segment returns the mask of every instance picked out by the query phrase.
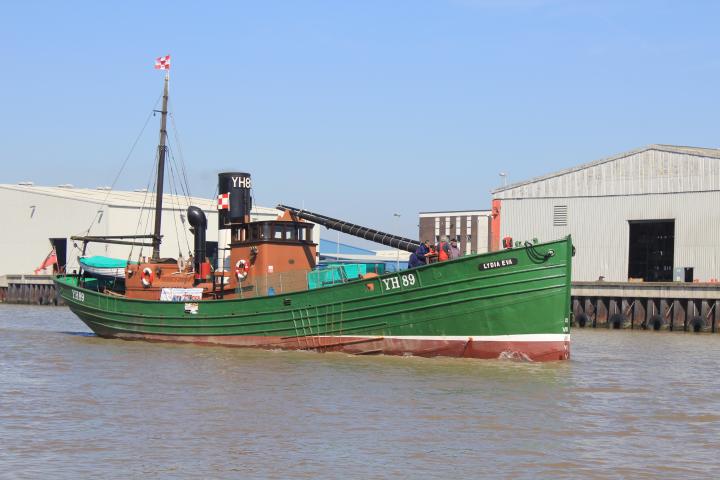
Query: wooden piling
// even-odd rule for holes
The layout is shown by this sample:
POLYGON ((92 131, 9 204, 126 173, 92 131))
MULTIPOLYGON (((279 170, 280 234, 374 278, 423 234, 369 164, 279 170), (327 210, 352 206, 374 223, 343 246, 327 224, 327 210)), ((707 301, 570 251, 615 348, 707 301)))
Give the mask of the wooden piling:
POLYGON ((720 284, 661 283, 647 284, 640 283, 574 282, 571 305, 576 327, 584 326, 598 328, 622 328, 653 330, 667 330, 677 332, 718 332, 720 328, 720 284))

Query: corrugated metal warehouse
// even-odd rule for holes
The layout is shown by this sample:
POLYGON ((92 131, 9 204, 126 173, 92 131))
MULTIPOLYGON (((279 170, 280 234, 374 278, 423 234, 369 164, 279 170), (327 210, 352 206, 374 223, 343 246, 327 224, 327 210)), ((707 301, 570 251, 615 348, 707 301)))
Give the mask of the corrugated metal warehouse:
POLYGON ((712 281, 720 276, 720 150, 715 149, 662 145, 651 145, 646 147, 541 177, 500 188, 493 192, 493 210, 499 212, 501 230, 494 235, 510 236, 517 242, 536 238, 542 242, 571 234, 577 251, 573 264, 573 281, 591 281, 601 279, 608 281, 712 281))
MULTIPOLYGON (((83 242, 74 242, 69 237, 76 235, 125 235, 151 233, 155 196, 144 191, 112 191, 105 189, 86 189, 67 186, 45 187, 25 183, 17 185, 0 184, 0 203, 5 207, 3 217, 3 233, 0 237, 0 274, 32 274, 55 246, 60 265, 67 265, 67 272, 78 268, 77 259, 80 250, 74 248, 74 243, 81 249, 83 242)), ((161 256, 176 258, 181 251, 186 259, 192 249, 193 239, 184 217, 188 204, 196 205, 204 210, 208 219, 207 239, 209 244, 208 253, 217 252, 218 240, 216 201, 200 198, 188 198, 165 194, 162 222, 163 241, 161 247, 161 256)), ((89 243, 87 255, 101 255, 119 258, 129 258, 130 246, 89 243)), ((253 220, 273 220, 279 213, 277 209, 255 206, 252 211, 253 220)), ((133 259, 140 255, 140 247, 134 247, 133 259)), ((319 229, 315 228, 315 242, 319 241, 319 229)), ((145 248, 143 254, 149 256, 153 249, 145 248)), ((221 237, 220 246, 228 241, 221 237)))

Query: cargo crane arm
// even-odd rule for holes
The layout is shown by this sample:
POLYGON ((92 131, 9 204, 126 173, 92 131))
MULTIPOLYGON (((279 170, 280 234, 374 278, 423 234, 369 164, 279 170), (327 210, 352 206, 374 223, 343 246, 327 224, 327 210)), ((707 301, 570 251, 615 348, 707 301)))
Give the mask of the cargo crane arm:
POLYGON ((387 246, 401 250, 410 252, 414 252, 420 245, 419 241, 383 232, 370 228, 361 226, 337 219, 312 212, 283 205, 277 205, 277 209, 289 212, 293 216, 319 224, 327 228, 368 240, 387 246))

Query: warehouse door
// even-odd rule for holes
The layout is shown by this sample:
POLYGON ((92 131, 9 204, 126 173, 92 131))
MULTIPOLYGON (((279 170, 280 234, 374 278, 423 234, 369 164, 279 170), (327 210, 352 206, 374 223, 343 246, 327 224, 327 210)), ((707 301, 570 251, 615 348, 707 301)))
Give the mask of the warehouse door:
POLYGON ((642 279, 647 282, 666 282, 673 281, 674 242, 674 220, 653 220, 651 221, 630 221, 628 277, 642 279))
MULTIPOLYGON (((55 250, 57 258, 57 264, 59 267, 60 272, 64 272, 66 264, 67 252, 67 238, 50 238, 49 240, 52 246, 55 250)), ((53 269, 55 272, 57 267, 53 267, 53 269)))

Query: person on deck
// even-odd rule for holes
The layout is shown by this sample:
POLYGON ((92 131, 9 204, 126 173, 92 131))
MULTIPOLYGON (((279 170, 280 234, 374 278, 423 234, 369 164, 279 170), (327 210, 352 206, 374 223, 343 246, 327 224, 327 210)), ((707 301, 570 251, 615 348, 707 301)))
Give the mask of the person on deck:
POLYGON ((409 258, 408 267, 409 268, 415 268, 424 265, 425 263, 420 261, 418 256, 417 253, 412 253, 409 258))
POLYGON ((427 256, 430 252, 429 242, 430 241, 426 240, 416 249, 415 254, 420 265, 423 265, 427 263, 427 256))
POLYGON ((447 236, 442 236, 437 246, 438 261, 441 262, 446 261, 450 259, 450 247, 448 241, 447 236))
POLYGON ((427 263, 434 263, 438 261, 437 257, 437 253, 436 246, 434 245, 429 245, 429 252, 426 256, 427 263))
POLYGON ((450 248, 449 257, 451 260, 454 259, 459 258, 462 254, 460 249, 458 245, 457 239, 453 238, 450 242, 450 248))

